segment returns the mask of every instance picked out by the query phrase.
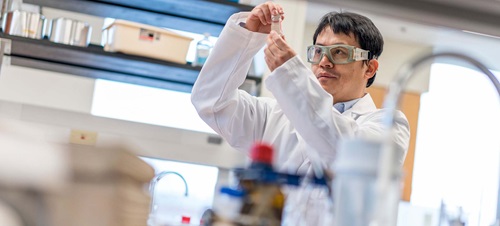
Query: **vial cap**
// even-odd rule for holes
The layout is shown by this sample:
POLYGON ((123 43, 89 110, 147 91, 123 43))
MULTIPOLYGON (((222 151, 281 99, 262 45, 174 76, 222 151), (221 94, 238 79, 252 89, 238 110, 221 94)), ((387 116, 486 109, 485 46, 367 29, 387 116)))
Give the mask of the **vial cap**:
POLYGON ((272 146, 264 143, 257 143, 252 146, 250 154, 251 159, 255 162, 265 163, 268 164, 272 164, 273 160, 273 150, 272 146))

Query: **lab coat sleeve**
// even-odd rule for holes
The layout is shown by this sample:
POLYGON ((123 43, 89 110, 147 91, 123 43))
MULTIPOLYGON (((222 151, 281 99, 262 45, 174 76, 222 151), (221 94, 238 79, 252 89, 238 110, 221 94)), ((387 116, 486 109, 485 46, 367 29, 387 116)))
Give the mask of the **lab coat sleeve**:
POLYGON ((299 58, 295 56, 272 72, 266 81, 267 88, 270 90, 280 105, 283 111, 298 132, 314 150, 305 150, 310 159, 314 161, 319 158, 325 161, 334 161, 337 143, 340 138, 346 138, 354 136, 358 126, 353 118, 342 116, 341 113, 333 108, 333 97, 322 88, 310 69, 305 66, 299 58))
POLYGON ((228 141, 234 148, 244 150, 251 146, 251 142, 262 137, 263 129, 265 122, 265 115, 267 111, 265 101, 261 101, 245 92, 237 89, 245 80, 253 58, 258 51, 264 46, 267 34, 251 32, 240 26, 238 23, 245 20, 249 13, 238 13, 230 17, 211 53, 203 67, 196 82, 195 83, 192 92, 191 100, 201 118, 214 130, 228 141))
MULTIPOLYGON (((305 66, 297 55, 273 71, 266 81, 267 88, 271 91, 281 107, 284 113, 298 132, 314 150, 306 150, 308 157, 313 160, 321 158, 324 163, 329 163, 334 160, 338 141, 340 139, 358 137, 371 139, 383 136, 385 127, 383 123, 384 111, 382 110, 375 111, 359 123, 352 118, 343 115, 333 108, 333 97, 322 88, 317 79, 309 68, 305 66)), ((409 144, 410 135, 408 121, 402 112, 397 111, 394 118, 394 135, 393 140, 396 145, 398 154, 398 159, 401 165, 403 164, 409 144)))
MULTIPOLYGON (((402 112, 398 110, 394 115, 394 122, 392 134, 392 139, 395 145, 395 157, 401 166, 403 165, 405 160, 409 145, 410 136, 410 132, 409 123, 406 117, 402 112)), ((387 128, 383 127, 385 119, 385 110, 380 110, 377 114, 373 114, 369 117, 365 119, 362 127, 357 130, 355 135, 356 137, 371 138, 380 137, 386 135, 383 131, 387 128)))

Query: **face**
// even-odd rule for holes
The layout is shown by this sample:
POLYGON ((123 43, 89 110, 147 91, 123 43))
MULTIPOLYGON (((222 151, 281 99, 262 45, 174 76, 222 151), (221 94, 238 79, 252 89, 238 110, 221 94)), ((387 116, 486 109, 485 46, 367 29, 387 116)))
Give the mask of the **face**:
MULTIPOLYGON (((346 64, 335 64, 331 63, 325 53, 319 64, 312 64, 312 70, 322 87, 334 97, 334 103, 347 101, 362 97, 364 96, 367 80, 374 75, 378 67, 378 63, 375 59, 369 61, 368 65, 363 61, 357 61, 346 64)), ((337 44, 342 44, 354 46, 360 48, 360 46, 352 33, 349 35, 345 35, 344 33, 334 34, 330 27, 326 27, 317 37, 316 41, 316 45, 320 45, 325 46, 337 44)))

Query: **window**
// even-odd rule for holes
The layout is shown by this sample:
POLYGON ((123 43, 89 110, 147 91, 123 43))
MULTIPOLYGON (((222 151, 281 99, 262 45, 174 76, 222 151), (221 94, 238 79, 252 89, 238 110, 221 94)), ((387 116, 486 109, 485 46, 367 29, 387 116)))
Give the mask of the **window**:
MULTIPOLYGON (((429 92, 422 95, 417 138, 411 203, 418 206, 438 208, 442 199, 448 204, 463 208, 467 219, 467 225, 474 226, 490 226, 496 217, 497 197, 499 179, 500 141, 498 137, 500 130, 500 110, 499 97, 491 82, 483 73, 470 69, 453 65, 443 64, 433 64, 431 70, 430 87, 429 92)), ((500 73, 496 73, 497 79, 500 73)))
POLYGON ((218 176, 218 167, 207 166, 148 158, 142 157, 142 159, 152 166, 155 170, 156 174, 163 172, 176 172, 167 174, 160 178, 155 187, 155 203, 157 207, 155 216, 157 220, 158 225, 168 225, 173 224, 177 225, 181 223, 183 217, 189 217, 192 225, 198 225, 205 210, 211 208, 213 203, 215 187, 218 176), (186 189, 183 178, 187 184, 188 196, 184 196, 186 189))
POLYGON ((91 114, 99 116, 150 124, 202 132, 211 133, 215 133, 198 115, 190 100, 190 94, 186 93, 167 90, 130 84, 97 79, 95 83, 91 114))

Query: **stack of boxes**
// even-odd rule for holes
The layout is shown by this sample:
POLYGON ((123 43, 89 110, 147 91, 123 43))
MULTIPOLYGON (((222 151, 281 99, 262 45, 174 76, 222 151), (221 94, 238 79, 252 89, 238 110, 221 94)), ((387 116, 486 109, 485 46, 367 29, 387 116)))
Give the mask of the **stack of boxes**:
POLYGON ((154 169, 145 162, 122 147, 111 147, 101 148, 79 145, 70 146, 70 158, 72 173, 71 181, 63 192, 48 197, 46 204, 51 210, 51 225, 58 226, 70 225, 75 226, 147 226, 151 198, 147 190, 149 183, 154 176, 154 169))

